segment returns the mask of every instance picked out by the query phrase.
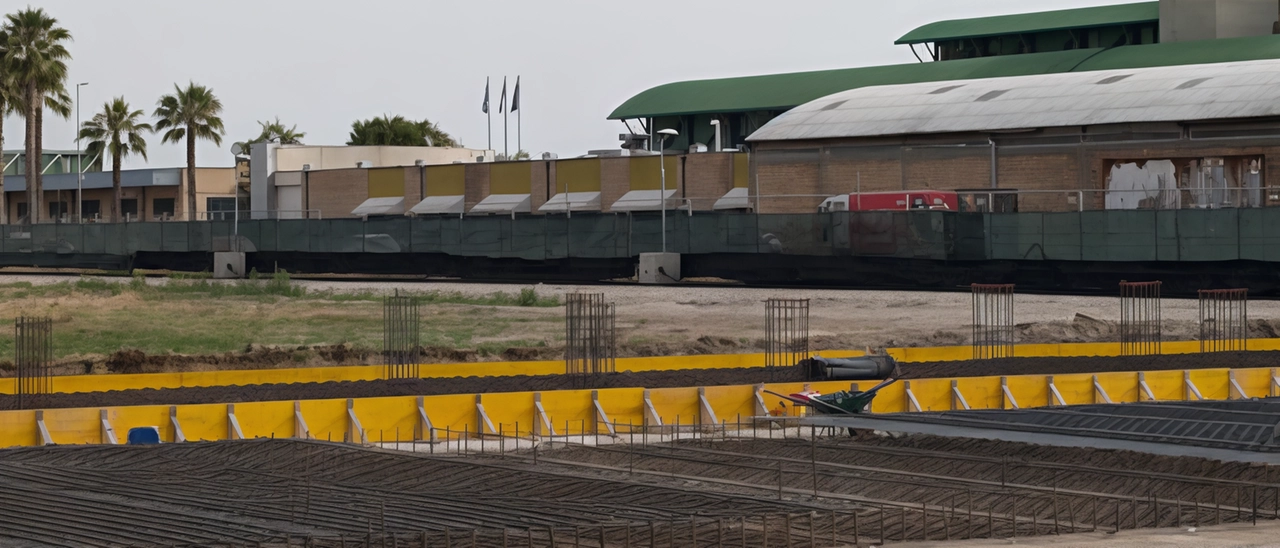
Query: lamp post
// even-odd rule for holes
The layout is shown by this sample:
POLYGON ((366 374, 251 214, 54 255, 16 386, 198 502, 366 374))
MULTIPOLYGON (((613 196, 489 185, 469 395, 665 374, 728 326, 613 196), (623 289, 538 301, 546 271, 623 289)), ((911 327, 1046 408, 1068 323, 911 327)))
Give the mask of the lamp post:
POLYGON ((76 209, 78 222, 83 223, 83 212, 82 185, 84 169, 82 163, 82 151, 80 135, 81 126, 80 109, 80 87, 88 85, 88 82, 76 84, 76 114, 77 120, 75 129, 76 133, 77 159, 77 188, 76 199, 77 205, 76 209))
POLYGON ((664 129, 658 131, 659 139, 661 186, 660 196, 661 210, 662 248, 662 252, 666 253, 667 249, 666 208, 665 161, 664 156, 665 142, 668 137, 678 136, 678 132, 673 129, 664 129))

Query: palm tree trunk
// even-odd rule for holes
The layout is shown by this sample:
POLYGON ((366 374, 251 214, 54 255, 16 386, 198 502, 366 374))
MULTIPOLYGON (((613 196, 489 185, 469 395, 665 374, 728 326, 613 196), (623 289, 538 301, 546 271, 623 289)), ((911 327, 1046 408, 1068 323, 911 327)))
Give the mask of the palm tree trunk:
POLYGON ((0 225, 8 224, 7 196, 4 190, 4 159, 2 154, 4 141, 3 135, 4 115, 7 105, 0 104, 0 225))
POLYGON ((44 106, 42 101, 37 107, 35 113, 35 143, 37 154, 37 165, 38 169, 35 175, 35 210, 34 208, 35 215, 34 219, 37 221, 42 217, 41 212, 41 208, 44 204, 44 199, 42 179, 44 166, 43 163, 43 116, 44 106))
POLYGON ((196 178, 195 171, 196 167, 195 148, 195 134, 188 127, 187 136, 187 177, 188 195, 186 217, 187 221, 192 221, 196 220, 196 203, 197 199, 196 186, 196 178))
POLYGON ((120 212, 122 211, 122 199, 120 154, 113 154, 112 163, 113 198, 111 216, 114 222, 121 222, 120 212))
POLYGON ((34 188, 35 184, 34 174, 38 171, 39 160, 37 156, 37 148, 35 142, 35 110, 34 106, 36 101, 35 95, 34 82, 28 84, 25 95, 25 114, 24 118, 25 126, 25 166, 24 173, 28 208, 27 223, 33 222, 33 206, 35 194, 34 188))

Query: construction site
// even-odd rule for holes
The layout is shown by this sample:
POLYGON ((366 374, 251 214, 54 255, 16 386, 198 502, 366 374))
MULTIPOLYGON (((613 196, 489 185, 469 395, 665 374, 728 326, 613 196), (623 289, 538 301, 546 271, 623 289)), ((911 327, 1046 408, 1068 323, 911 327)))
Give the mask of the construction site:
MULTIPOLYGON (((725 295, 749 294, 754 304, 702 305, 708 319, 666 325, 695 339, 718 328, 697 326, 726 312, 744 326, 755 352, 661 356, 619 356, 629 329, 645 329, 644 308, 619 310, 618 302, 646 302, 648 288, 573 287, 534 312, 554 315, 560 330, 544 360, 432 362, 422 341, 439 307, 472 307, 458 314, 491 318, 530 313, 499 298, 487 304, 440 304, 436 295, 395 287, 377 298, 379 346, 369 350, 375 363, 247 368, 190 357, 189 367, 146 372, 76 371, 58 357, 64 319, 27 314, 14 321, 13 366, 0 385, 0 546, 311 547, 804 547, 1032 543, 1045 539, 1141 543, 1148 534, 1236 546, 1280 529, 1280 444, 1275 435, 1280 408, 1279 339, 1267 336, 1274 304, 1248 301, 1247 291, 1205 290, 1195 299, 1161 297, 1157 282, 1132 282, 1109 298, 1020 294, 1013 285, 973 285, 967 293, 893 294, 890 303, 932 299, 944 313, 911 322, 918 330, 899 335, 914 345, 834 349, 816 342, 847 299, 875 301, 874 292, 828 291, 800 300, 789 290, 723 288, 725 295), (1058 320, 1087 312, 1096 326, 1087 341, 1073 342, 1058 320), (963 344, 929 345, 927 335, 944 329, 961 334, 963 344)), ((275 297, 275 307, 302 297, 275 297)))

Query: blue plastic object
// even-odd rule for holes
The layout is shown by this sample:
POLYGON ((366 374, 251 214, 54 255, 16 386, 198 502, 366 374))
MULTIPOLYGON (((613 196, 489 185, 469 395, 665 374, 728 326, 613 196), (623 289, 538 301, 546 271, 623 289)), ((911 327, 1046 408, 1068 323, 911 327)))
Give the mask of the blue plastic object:
POLYGON ((160 444, 159 428, 152 426, 145 427, 136 427, 129 430, 127 440, 127 444, 134 445, 160 444))

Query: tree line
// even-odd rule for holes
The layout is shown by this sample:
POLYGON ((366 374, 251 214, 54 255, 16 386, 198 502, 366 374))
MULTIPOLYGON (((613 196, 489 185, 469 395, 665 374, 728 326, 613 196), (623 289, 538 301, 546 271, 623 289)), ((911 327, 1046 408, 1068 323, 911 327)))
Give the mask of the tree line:
MULTIPOLYGON (((72 34, 42 8, 28 8, 6 15, 0 25, 0 150, 3 150, 3 127, 5 115, 15 114, 25 122, 25 173, 28 222, 40 222, 43 199, 42 165, 43 117, 46 110, 66 120, 74 109, 67 88, 67 63, 72 57, 66 45, 73 41, 72 34)), ((78 137, 88 143, 84 153, 100 168, 105 157, 111 156, 113 192, 110 219, 121 220, 121 162, 132 155, 147 159, 147 134, 160 133, 162 143, 186 144, 187 212, 196 212, 195 151, 197 140, 206 140, 220 146, 225 132, 222 116, 223 105, 211 88, 190 81, 184 86, 175 83, 173 91, 160 97, 150 116, 121 97, 112 98, 78 128, 78 137)), ((354 121, 347 145, 437 146, 458 147, 459 143, 429 120, 413 121, 400 116, 386 115, 368 120, 354 121)), ((247 155, 250 144, 269 141, 284 144, 301 144, 306 134, 284 124, 278 119, 258 122, 262 131, 257 137, 237 143, 240 152, 247 155)), ((0 223, 8 223, 8 206, 5 193, 0 190, 0 223)), ((0 168, 0 188, 3 188, 3 172, 0 168)))

